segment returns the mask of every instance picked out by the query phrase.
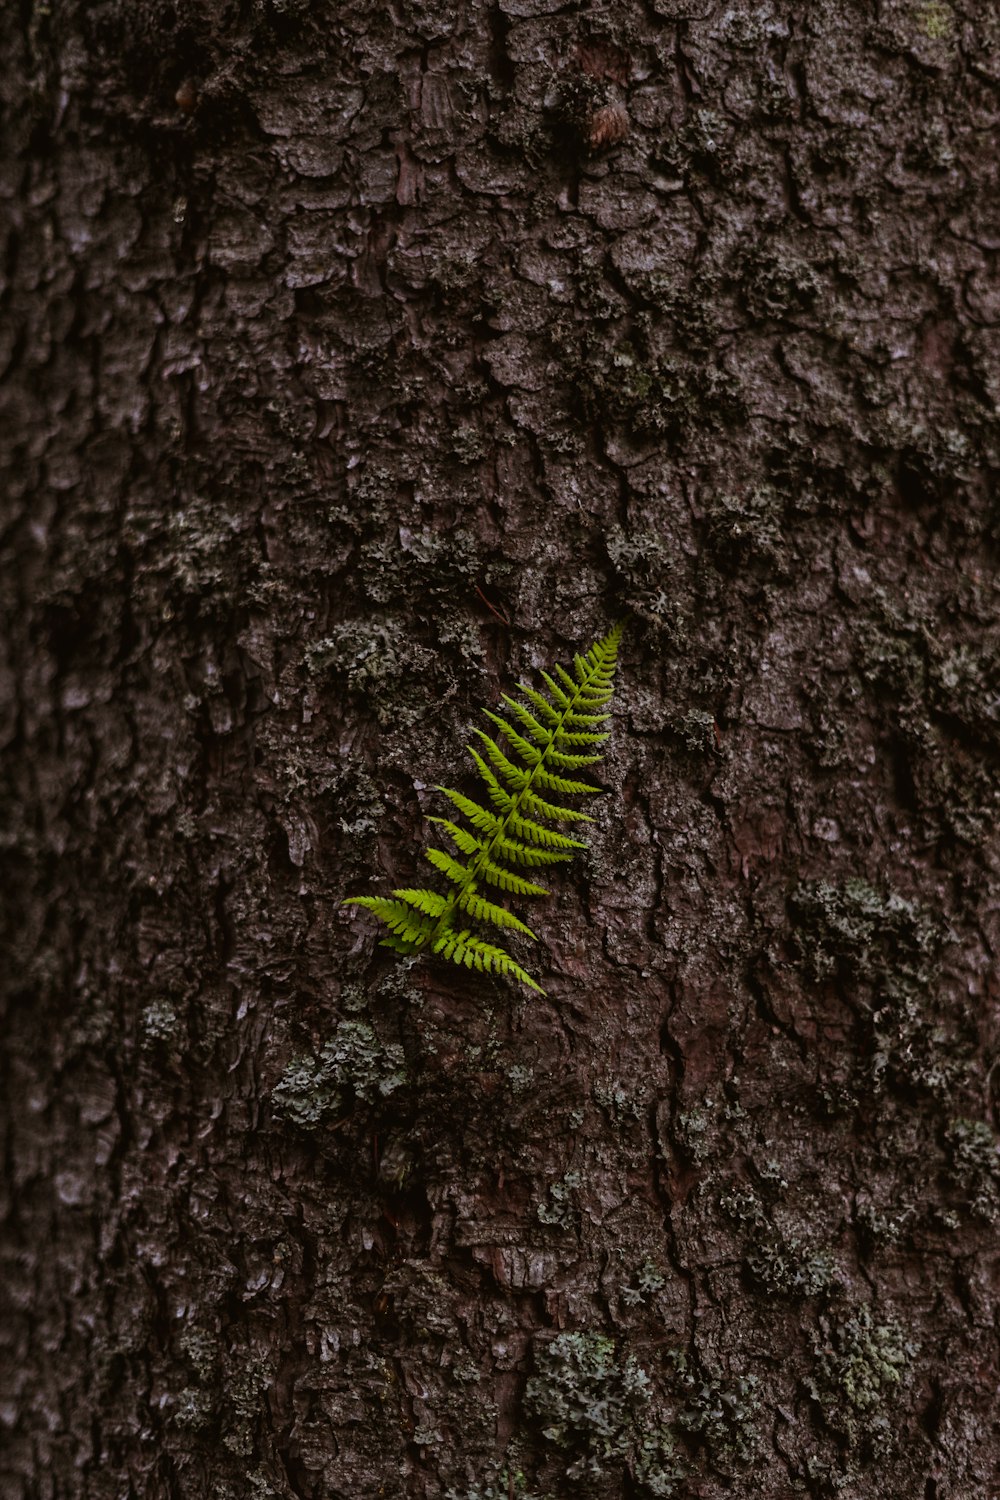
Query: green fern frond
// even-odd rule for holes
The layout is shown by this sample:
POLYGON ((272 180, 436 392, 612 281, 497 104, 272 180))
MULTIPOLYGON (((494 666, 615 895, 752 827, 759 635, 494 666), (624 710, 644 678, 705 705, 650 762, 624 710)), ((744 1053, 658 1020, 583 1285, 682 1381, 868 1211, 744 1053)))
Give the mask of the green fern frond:
POLYGON ((598 790, 588 783, 571 780, 553 774, 540 767, 533 778, 534 782, 547 790, 557 791, 562 794, 573 795, 585 795, 593 793, 598 790))
POLYGON ((457 861, 445 852, 434 847, 429 847, 425 852, 425 857, 450 880, 461 888, 465 885, 468 873, 468 867, 457 861))
POLYGON ((528 819, 515 814, 507 820, 507 825, 519 838, 543 846, 536 850, 505 841, 497 846, 504 852, 512 851, 510 856, 525 864, 548 863, 573 857, 571 851, 587 847, 582 841, 575 840, 528 819))
POLYGON ((482 940, 473 938, 469 930, 458 933, 450 933, 434 944, 434 952, 471 968, 487 972, 496 971, 512 977, 541 994, 546 992, 505 951, 482 940))
POLYGON ((569 696, 569 707, 572 703, 581 693, 582 684, 577 683, 573 678, 561 665, 557 664, 555 670, 569 696))
POLYGON ((449 820, 432 816, 427 820, 444 828, 461 852, 471 856, 486 850, 485 844, 460 826, 449 820))
MULTIPOLYGON (((504 837, 494 841, 492 848, 493 852, 519 865, 530 867, 537 867, 563 862, 572 858, 572 850, 560 850, 553 847, 535 847, 504 837)), ((515 832, 525 836, 533 830, 533 826, 515 818, 507 826, 513 826, 515 832)), ((539 832, 554 840, 560 836, 542 828, 539 832)), ((580 844, 573 847, 586 847, 580 844)))
POLYGON ((563 724, 572 728, 584 728, 605 722, 609 719, 610 715, 606 713, 596 714, 587 714, 580 712, 567 712, 563 717, 563 724))
POLYGON ((554 743, 558 745, 582 746, 597 745, 607 741, 610 737, 608 732, 600 733, 568 732, 560 728, 554 738, 554 743))
POLYGON ((540 723, 526 706, 506 694, 501 694, 502 701, 507 704, 524 729, 526 729, 536 743, 543 746, 550 744, 559 733, 559 716, 552 710, 555 722, 547 728, 540 723))
POLYGON ((475 728, 481 748, 466 747, 494 810, 457 791, 439 785, 438 789, 470 826, 439 816, 429 820, 443 828, 464 860, 431 846, 425 857, 450 883, 447 895, 421 887, 394 889, 392 897, 352 897, 343 904, 366 907, 390 929, 382 944, 404 953, 427 951, 476 971, 501 974, 543 994, 542 988, 505 950, 458 926, 459 915, 489 928, 518 932, 534 940, 536 933, 505 907, 484 897, 477 888, 482 881, 515 896, 543 896, 549 892, 517 872, 563 862, 586 845, 547 824, 593 822, 588 814, 538 795, 543 791, 564 798, 598 794, 600 787, 559 774, 596 765, 602 757, 597 748, 607 740, 617 655, 624 624, 620 623, 585 653, 574 655, 572 674, 560 665, 540 674, 548 693, 519 684, 522 701, 503 693, 501 700, 509 713, 483 710, 501 738, 475 728))
MULTIPOLYGON (((476 729, 474 731, 483 742, 487 757, 492 763, 498 773, 515 793, 522 791, 531 779, 531 771, 519 768, 510 761, 493 739, 482 730, 476 729)), ((488 778, 484 778, 489 786, 491 782, 488 778)), ((478 755, 473 757, 478 760, 478 755)))
POLYGON ((556 821, 583 822, 594 822, 593 817, 578 810, 564 807, 547 801, 529 791, 520 800, 520 808, 537 818, 541 817, 556 821))
MULTIPOLYGON (((539 712, 544 720, 552 727, 558 728, 562 721, 562 714, 539 691, 518 683, 518 689, 539 712)), ((505 698, 508 703, 514 701, 505 698)))
MULTIPOLYGON (((479 873, 489 882, 513 894, 532 895, 548 895, 548 890, 529 881, 500 865, 494 863, 486 853, 486 845, 458 825, 444 819, 431 817, 428 821, 442 826, 462 852, 471 855, 481 854, 479 873)), ((457 870, 462 868, 457 861, 451 861, 457 870)))
POLYGON ((602 758, 600 755, 580 755, 562 752, 550 748, 547 753, 547 760, 561 770, 577 770, 582 769, 590 765, 599 763, 602 758))
POLYGON ((420 952, 423 944, 417 941, 410 941, 395 935, 380 939, 379 946, 387 948, 405 954, 415 954, 420 952))
POLYGON ((529 927, 505 908, 489 901, 475 893, 470 887, 459 896, 458 906, 478 921, 522 932, 536 941, 536 935, 529 927))
POLYGON ((480 874, 490 883, 511 894, 530 896, 541 896, 550 894, 548 890, 497 864, 485 857, 481 863, 480 874))
POLYGON ((548 673, 543 670, 540 674, 548 687, 556 708, 563 714, 571 710, 576 691, 575 685, 569 678, 570 686, 569 696, 548 673))
MULTIPOLYGON (((489 710, 483 710, 486 716, 498 726, 509 742, 530 767, 538 766, 541 762, 545 753, 536 746, 525 740, 507 720, 489 710)), ((551 743, 552 735, 547 735, 545 743, 551 743)))
POLYGON ((416 916, 412 909, 401 901, 391 901, 383 898, 371 897, 351 898, 343 903, 363 906, 370 910, 384 922, 393 933, 407 942, 423 945, 436 925, 434 920, 422 919, 416 916))
POLYGON ((492 836, 500 834, 502 830, 502 822, 479 804, 457 792, 439 785, 435 788, 450 799, 460 812, 463 812, 475 828, 492 836))
POLYGON ((426 915, 436 919, 441 915, 446 903, 446 897, 434 891, 424 888, 418 889, 397 889, 392 892, 393 896, 400 900, 405 902, 426 915))

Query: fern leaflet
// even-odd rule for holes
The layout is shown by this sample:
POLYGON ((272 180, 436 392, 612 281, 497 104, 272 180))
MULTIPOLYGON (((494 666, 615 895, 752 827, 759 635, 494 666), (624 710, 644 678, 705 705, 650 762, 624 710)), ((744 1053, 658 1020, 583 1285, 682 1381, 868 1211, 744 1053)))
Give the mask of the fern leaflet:
POLYGON ((467 747, 492 809, 449 787, 436 788, 452 803, 453 819, 431 818, 447 834, 462 859, 432 846, 425 851, 426 858, 449 882, 447 895, 428 888, 400 888, 391 897, 351 897, 344 904, 366 907, 390 929, 382 944, 405 953, 430 952, 467 968, 507 976, 540 993, 545 991, 505 950, 472 934, 459 920, 470 920, 491 928, 517 931, 534 940, 533 931, 509 910, 479 893, 483 882, 516 896, 543 896, 549 892, 516 871, 564 862, 585 844, 546 824, 593 822, 587 814, 563 804, 562 798, 597 794, 598 786, 563 775, 599 763, 600 747, 607 739, 617 657, 623 626, 622 621, 583 655, 574 656, 572 674, 561 666, 540 674, 548 692, 519 685, 522 700, 502 694, 508 713, 484 710, 501 740, 478 728, 479 748, 467 747), (455 812, 464 818, 469 828, 454 820, 455 812))

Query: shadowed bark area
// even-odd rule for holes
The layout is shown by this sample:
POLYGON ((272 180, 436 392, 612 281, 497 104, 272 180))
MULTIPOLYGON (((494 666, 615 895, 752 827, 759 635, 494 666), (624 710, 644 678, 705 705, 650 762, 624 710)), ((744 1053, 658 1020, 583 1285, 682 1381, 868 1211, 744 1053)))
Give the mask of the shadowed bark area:
POLYGON ((0 9, 0 379, 5 954, 2 1493, 15 1499, 531 1500, 837 1496, 855 1500, 985 1500, 1000 1492, 997 884, 1000 724, 997 472, 1000 21, 976 0, 619 3, 601 6, 302 0, 26 0, 0 9), (426 814, 443 814, 477 707, 590 643, 630 612, 591 848, 530 911, 540 942, 511 944, 547 995, 376 948, 376 924, 342 898, 425 882, 426 814))

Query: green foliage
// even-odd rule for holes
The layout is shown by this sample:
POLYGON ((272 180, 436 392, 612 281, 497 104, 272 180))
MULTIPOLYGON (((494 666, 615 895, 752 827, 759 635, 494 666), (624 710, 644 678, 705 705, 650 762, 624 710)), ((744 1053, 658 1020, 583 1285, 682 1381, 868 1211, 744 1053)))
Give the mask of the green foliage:
POLYGON ((431 846, 425 856, 451 886, 445 894, 429 888, 397 888, 390 897, 351 897, 343 904, 365 906, 388 927, 390 935, 381 944, 408 955, 427 951, 468 968, 506 975, 542 994, 541 986, 501 947, 472 934, 471 922, 536 938, 531 929, 508 909, 481 893, 483 884, 516 896, 547 895, 545 888, 518 871, 533 871, 568 860, 585 844, 547 825, 593 821, 565 803, 565 798, 595 794, 600 789, 574 775, 601 760, 600 746, 607 740, 615 667, 623 626, 620 622, 585 654, 575 656, 573 675, 558 665, 553 674, 541 673, 547 692, 519 685, 520 700, 503 694, 504 713, 485 712, 497 734, 475 729, 479 744, 467 748, 486 791, 486 805, 450 788, 438 787, 464 822, 449 818, 430 819, 445 831, 458 854, 431 846))

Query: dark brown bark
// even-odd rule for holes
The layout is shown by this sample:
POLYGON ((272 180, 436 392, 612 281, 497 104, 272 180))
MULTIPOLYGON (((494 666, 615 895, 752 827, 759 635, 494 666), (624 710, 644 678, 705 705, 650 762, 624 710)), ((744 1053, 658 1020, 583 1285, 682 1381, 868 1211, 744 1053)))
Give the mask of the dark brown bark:
POLYGON ((1000 662, 997 616, 997 132, 1000 25, 974 0, 764 6, 671 0, 588 9, 535 0, 469 5, 117 0, 88 4, 3 6, 2 381, 6 948, 3 1494, 23 1500, 189 1497, 826 1496, 967 1500, 998 1495, 997 831, 1000 662), (416 878, 437 782, 456 780, 470 715, 514 682, 585 644, 631 610, 608 786, 591 846, 537 917, 543 1000, 481 977, 393 960, 342 897, 416 878))

